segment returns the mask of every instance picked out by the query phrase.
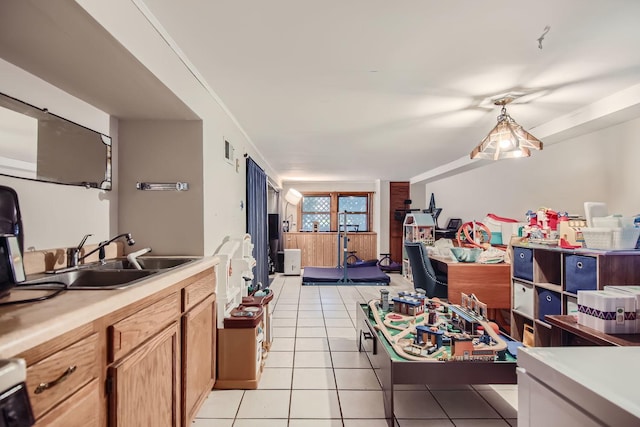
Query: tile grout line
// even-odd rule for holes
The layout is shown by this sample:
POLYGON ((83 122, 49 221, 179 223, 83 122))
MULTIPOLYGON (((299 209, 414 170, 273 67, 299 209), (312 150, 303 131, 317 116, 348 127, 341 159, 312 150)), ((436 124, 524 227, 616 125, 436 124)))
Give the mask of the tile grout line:
POLYGON ((323 322, 325 326, 325 332, 327 343, 329 350, 329 356, 331 363, 331 368, 336 389, 335 388, 335 392, 338 404, 338 408, 340 413, 340 418, 342 426, 344 427, 344 415, 342 410, 342 406, 340 398, 340 394, 338 390, 337 377, 336 379, 335 367, 333 361, 333 354, 330 343, 329 339, 324 310, 324 304, 321 297, 321 305, 323 318, 323 322))

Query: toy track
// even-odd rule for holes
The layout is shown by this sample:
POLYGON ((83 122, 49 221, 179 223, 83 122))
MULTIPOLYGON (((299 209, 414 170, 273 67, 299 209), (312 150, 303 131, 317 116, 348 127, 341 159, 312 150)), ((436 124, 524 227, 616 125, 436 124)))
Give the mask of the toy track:
MULTIPOLYGON (((407 335, 416 333, 415 327, 419 325, 425 325, 428 318, 426 315, 422 316, 422 320, 418 322, 404 326, 393 325, 391 320, 386 318, 382 319, 380 315, 379 303, 379 299, 374 299, 368 304, 375 321, 374 327, 382 333, 397 354, 403 358, 410 360, 432 362, 443 362, 442 357, 445 352, 441 349, 428 356, 419 356, 406 352, 400 343, 407 335), (389 328, 402 331, 395 335, 390 334, 389 328)), ((477 319, 478 324, 484 327, 484 333, 489 335, 497 344, 489 347, 494 353, 506 350, 508 345, 494 330, 489 323, 483 319, 477 319)), ((416 317, 403 315, 398 313, 393 313, 402 317, 399 321, 409 322, 416 319, 416 317)), ((448 308, 453 306, 438 300, 438 304, 448 308)), ((485 360, 479 357, 475 360, 485 360)), ((468 361, 474 361, 473 357, 468 361)), ((457 360, 452 358, 451 360, 457 360)))

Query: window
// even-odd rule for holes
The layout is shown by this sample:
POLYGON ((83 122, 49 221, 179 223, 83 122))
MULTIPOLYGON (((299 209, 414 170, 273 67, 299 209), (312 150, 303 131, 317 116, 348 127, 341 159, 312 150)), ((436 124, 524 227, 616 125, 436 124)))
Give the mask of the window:
POLYGON ((300 208, 300 231, 314 231, 314 223, 318 223, 318 231, 335 231, 339 229, 344 229, 344 215, 346 215, 346 225, 347 231, 370 231, 371 227, 371 211, 372 193, 305 193, 300 208))
POLYGON ((343 215, 346 215, 346 221, 347 231, 369 231, 368 224, 368 196, 356 196, 338 195, 338 224, 341 230, 344 229, 345 221, 343 215))
POLYGON ((321 195, 319 196, 304 196, 302 202, 301 231, 313 231, 315 222, 318 222, 318 231, 331 231, 331 196, 321 195))

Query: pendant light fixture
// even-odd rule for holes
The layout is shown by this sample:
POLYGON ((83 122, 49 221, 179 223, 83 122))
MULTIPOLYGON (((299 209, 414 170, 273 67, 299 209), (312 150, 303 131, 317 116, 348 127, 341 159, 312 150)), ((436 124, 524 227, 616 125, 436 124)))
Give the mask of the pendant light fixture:
POLYGON ((525 130, 510 117, 506 110, 506 104, 510 103, 514 98, 508 97, 495 100, 493 104, 502 106, 501 112, 497 119, 497 124, 481 142, 470 154, 471 159, 491 159, 495 160, 508 158, 527 157, 531 156, 531 149, 538 150, 542 150, 543 143, 525 130))

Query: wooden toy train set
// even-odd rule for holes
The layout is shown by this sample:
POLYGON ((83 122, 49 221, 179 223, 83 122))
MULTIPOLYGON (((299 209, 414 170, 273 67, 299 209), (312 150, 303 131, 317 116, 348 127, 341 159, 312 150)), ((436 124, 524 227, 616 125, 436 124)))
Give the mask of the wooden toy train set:
POLYGON ((397 297, 392 298, 393 304, 389 304, 389 292, 381 289, 381 298, 369 302, 370 314, 375 323, 375 328, 382 333, 395 352, 404 359, 435 362, 452 361, 505 361, 507 356, 507 341, 501 337, 498 326, 486 319, 487 307, 473 295, 467 295, 463 293, 460 305, 449 304, 436 298, 428 298, 424 293, 414 292, 400 292, 397 297))

